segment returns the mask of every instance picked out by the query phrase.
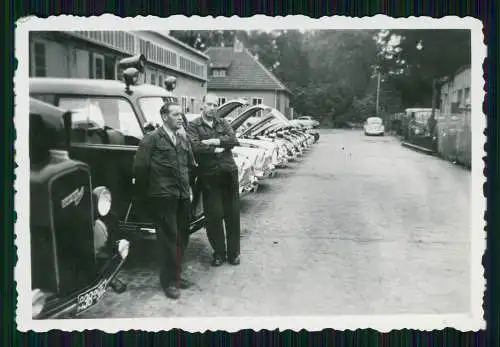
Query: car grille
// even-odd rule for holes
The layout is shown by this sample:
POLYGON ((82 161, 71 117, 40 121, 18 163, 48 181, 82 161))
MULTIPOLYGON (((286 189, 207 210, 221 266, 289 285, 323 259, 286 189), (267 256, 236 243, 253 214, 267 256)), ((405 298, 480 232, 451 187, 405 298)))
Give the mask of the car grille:
POLYGON ((52 232, 56 247, 55 263, 59 280, 59 290, 64 293, 88 284, 96 275, 93 239, 93 220, 91 183, 89 171, 83 166, 73 170, 57 176, 49 182, 49 194, 52 213, 52 232))

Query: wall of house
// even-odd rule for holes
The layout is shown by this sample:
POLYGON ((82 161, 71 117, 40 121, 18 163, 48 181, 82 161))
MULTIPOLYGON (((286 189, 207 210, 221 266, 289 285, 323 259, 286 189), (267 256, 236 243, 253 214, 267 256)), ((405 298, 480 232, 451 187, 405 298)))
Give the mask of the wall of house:
POLYGON ((30 76, 37 76, 37 67, 40 68, 40 62, 35 56, 35 44, 43 44, 45 53, 44 62, 45 77, 82 78, 97 78, 116 79, 117 75, 116 66, 118 61, 123 58, 130 56, 107 47, 68 36, 64 36, 57 32, 32 32, 30 39, 30 76), (98 58, 103 63, 101 76, 97 76, 96 71, 96 61, 98 58))
POLYGON ((36 76, 39 71, 46 77, 81 78, 98 78, 119 79, 117 65, 120 59, 136 54, 142 53, 140 43, 137 38, 144 38, 174 53, 172 61, 179 69, 170 68, 148 60, 145 71, 146 83, 164 86, 163 82, 167 76, 175 76, 177 80, 177 85, 174 92, 179 98, 186 112, 192 112, 201 108, 202 97, 206 94, 206 81, 201 77, 192 75, 187 71, 181 71, 180 56, 188 58, 198 64, 203 65, 203 73, 206 74, 207 61, 193 53, 178 47, 158 38, 154 34, 142 32, 136 33, 136 41, 132 40, 128 46, 129 53, 119 51, 105 44, 101 44, 91 40, 87 40, 55 32, 32 32, 30 38, 30 76, 36 76), (35 57, 35 47, 37 43, 43 45, 44 58, 35 57), (96 70, 101 70, 100 66, 96 68, 96 59, 103 63, 102 67, 104 70, 102 75, 96 77, 96 70), (43 62, 44 67, 40 67, 43 62))
POLYGON ((224 97, 226 102, 232 99, 244 98, 248 98, 249 102, 252 102, 252 99, 261 99, 262 101, 261 103, 271 107, 275 107, 275 99, 276 99, 274 91, 260 90, 225 90, 209 89, 208 92, 215 93, 220 99, 224 97))
POLYGON ((441 113, 446 114, 452 113, 452 104, 457 102, 459 107, 464 108, 470 103, 471 70, 468 68, 461 71, 457 74, 441 87, 441 102, 440 109, 441 113))
POLYGON ((44 60, 44 67, 38 69, 38 73, 44 71, 44 75, 52 77, 70 77, 72 72, 69 68, 73 66, 69 62, 70 57, 67 45, 58 43, 43 35, 39 35, 33 34, 30 38, 29 46, 30 52, 30 76, 36 76, 36 63, 44 60), (44 54, 40 54, 36 58, 34 54, 36 45, 42 46, 44 54))
POLYGON ((441 95, 439 115, 437 121, 438 153, 444 158, 470 167, 471 163, 471 113, 470 102, 471 70, 468 68, 461 71, 457 74, 441 87, 441 95))
MULTIPOLYGON (((182 48, 178 45, 156 33, 148 31, 141 31, 139 32, 134 32, 142 39, 147 40, 159 46, 164 49, 168 50, 176 54, 176 62, 170 66, 184 73, 191 74, 190 70, 187 65, 181 62, 181 58, 185 58, 194 63, 200 65, 201 69, 198 71, 202 74, 194 76, 206 80, 207 69, 207 65, 208 59, 201 56, 189 50, 182 48)), ((140 51, 147 56, 154 53, 152 49, 147 55, 145 51, 140 51)), ((148 59, 153 61, 153 55, 148 59)), ((158 57, 154 56, 154 59, 158 59, 158 57)))
POLYGON ((290 100, 288 94, 280 91, 277 95, 278 95, 277 99, 278 99, 277 103, 278 107, 275 107, 282 112, 287 118, 291 118, 291 114, 292 112, 290 108, 290 100))

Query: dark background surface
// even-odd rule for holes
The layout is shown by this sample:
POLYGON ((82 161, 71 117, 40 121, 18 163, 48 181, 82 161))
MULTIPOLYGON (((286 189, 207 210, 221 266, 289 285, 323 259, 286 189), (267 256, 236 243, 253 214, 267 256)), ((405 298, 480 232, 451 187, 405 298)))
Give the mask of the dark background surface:
POLYGON ((2 330, 0 346, 101 346, 105 345, 156 346, 189 346, 193 345, 214 346, 251 346, 262 345, 285 346, 340 345, 387 346, 403 345, 414 346, 500 346, 499 328, 500 308, 497 295, 500 291, 498 270, 500 217, 492 212, 499 210, 500 194, 493 194, 499 190, 498 146, 499 148, 497 109, 498 97, 497 92, 498 70, 494 62, 498 61, 498 5, 493 1, 403 1, 398 3, 387 1, 370 2, 366 1, 282 1, 278 2, 256 1, 251 2, 233 1, 216 2, 204 1, 169 2, 125 1, 5 1, 2 22, 4 26, 3 53, 3 99, 4 111, 2 136, 3 142, 3 161, 5 177, 2 187, 4 207, 2 251, 3 270, 1 293, 2 318, 0 324, 2 330), (489 330, 477 332, 459 332, 452 329, 429 332, 405 330, 382 334, 373 330, 362 330, 342 332, 327 330, 321 332, 263 331, 242 331, 238 333, 210 332, 190 334, 177 330, 172 330, 160 333, 143 333, 131 331, 110 335, 97 331, 72 333, 53 331, 46 334, 20 333, 16 330, 15 311, 17 296, 13 280, 13 271, 16 261, 16 249, 14 245, 13 181, 14 177, 14 132, 13 117, 14 111, 13 76, 16 65, 13 48, 15 22, 20 18, 30 15, 45 17, 52 15, 69 14, 81 16, 97 15, 110 12, 123 17, 141 15, 152 15, 164 17, 176 14, 225 16, 234 15, 245 17, 260 14, 283 16, 290 14, 302 14, 317 18, 322 16, 339 15, 358 17, 385 14, 395 17, 420 16, 441 17, 451 15, 476 17, 483 21, 488 49, 488 63, 484 64, 485 89, 487 93, 483 111, 488 115, 488 154, 484 171, 488 178, 484 191, 489 193, 486 217, 488 233, 487 250, 484 260, 488 285, 484 306, 489 330))

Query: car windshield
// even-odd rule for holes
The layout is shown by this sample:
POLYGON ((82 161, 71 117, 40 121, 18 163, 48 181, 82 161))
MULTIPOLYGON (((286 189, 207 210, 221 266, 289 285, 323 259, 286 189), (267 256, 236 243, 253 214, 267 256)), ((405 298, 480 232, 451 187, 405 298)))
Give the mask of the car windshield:
POLYGON ((75 131, 75 136, 72 136, 72 141, 83 141, 90 142, 89 136, 95 136, 95 141, 98 141, 100 136, 92 131, 100 129, 107 131, 111 129, 118 132, 127 137, 131 137, 137 139, 141 139, 143 135, 142 131, 133 108, 129 101, 123 98, 119 97, 81 96, 60 96, 58 107, 72 111, 72 127, 75 131))
POLYGON ((366 122, 367 124, 376 125, 382 124, 382 119, 380 118, 375 117, 371 118, 368 118, 366 122))
POLYGON ((72 127, 75 128, 83 126, 92 126, 100 128, 104 127, 106 123, 101 109, 97 100, 73 98, 71 99, 62 98, 59 103, 59 107, 73 111, 72 112, 72 127))
POLYGON ((160 110, 164 103, 165 103, 165 99, 162 97, 144 97, 139 99, 139 104, 145 118, 146 118, 146 122, 150 122, 158 126, 164 123, 163 122, 160 114, 160 110))

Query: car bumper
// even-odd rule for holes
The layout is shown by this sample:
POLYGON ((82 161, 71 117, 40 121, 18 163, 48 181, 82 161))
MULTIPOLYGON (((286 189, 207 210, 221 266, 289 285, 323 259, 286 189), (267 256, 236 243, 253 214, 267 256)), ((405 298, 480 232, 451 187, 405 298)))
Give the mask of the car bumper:
POLYGON ((382 130, 378 131, 365 131, 365 135, 368 136, 377 136, 384 135, 384 131, 382 130))
POLYGON ((263 180, 269 178, 273 176, 275 171, 275 167, 273 166, 267 168, 263 171, 260 171, 256 173, 256 176, 258 180, 263 180))
POLYGON ((282 168, 287 166, 288 164, 288 158, 285 156, 281 158, 279 162, 276 166, 279 168, 282 168))
POLYGON ((257 177, 255 177, 250 181, 248 182, 243 185, 240 185, 239 190, 240 197, 242 197, 251 193, 255 193, 257 191, 258 187, 258 181, 257 177))
MULTIPOLYGON (((156 228, 154 224, 146 222, 129 222, 125 223, 120 221, 120 231, 123 235, 127 235, 131 238, 148 239, 156 239, 156 228)), ((201 229, 205 227, 206 223, 206 219, 205 215, 200 215, 190 221, 189 229, 189 233, 192 234, 201 229)))
POLYGON ((42 311, 32 319, 50 319, 66 317, 72 317, 77 316, 98 304, 108 290, 111 282, 122 267, 126 260, 127 256, 124 257, 117 252, 102 266, 99 276, 94 281, 84 288, 64 297, 57 298, 47 301, 42 311), (92 289, 100 286, 104 289, 104 294, 90 306, 84 309, 80 310, 78 300, 81 295, 92 289))

